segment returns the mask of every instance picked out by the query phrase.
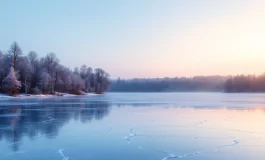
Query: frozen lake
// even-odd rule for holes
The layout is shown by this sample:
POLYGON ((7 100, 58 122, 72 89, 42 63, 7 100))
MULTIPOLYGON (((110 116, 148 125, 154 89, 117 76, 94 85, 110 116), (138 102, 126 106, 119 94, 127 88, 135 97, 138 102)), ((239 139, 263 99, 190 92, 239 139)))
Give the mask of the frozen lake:
POLYGON ((237 94, 215 93, 109 93, 104 95, 85 97, 80 96, 68 97, 40 98, 20 98, 0 99, 0 160, 6 160, 159 160, 176 159, 199 160, 265 160, 265 94, 237 94))

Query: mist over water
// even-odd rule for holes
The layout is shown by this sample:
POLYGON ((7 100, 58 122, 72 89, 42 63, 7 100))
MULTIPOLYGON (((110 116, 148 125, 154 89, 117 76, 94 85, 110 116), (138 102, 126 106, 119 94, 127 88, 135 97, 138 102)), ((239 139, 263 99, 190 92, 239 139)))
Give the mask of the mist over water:
POLYGON ((237 94, 215 93, 108 93, 100 96, 84 96, 41 98, 1 98, 0 103, 0 159, 17 160, 37 159, 42 160, 65 160, 72 159, 85 160, 89 159, 98 160, 117 159, 136 160, 164 160, 171 159, 204 160, 229 160, 239 159, 243 160, 264 159, 265 133, 265 94, 237 94))

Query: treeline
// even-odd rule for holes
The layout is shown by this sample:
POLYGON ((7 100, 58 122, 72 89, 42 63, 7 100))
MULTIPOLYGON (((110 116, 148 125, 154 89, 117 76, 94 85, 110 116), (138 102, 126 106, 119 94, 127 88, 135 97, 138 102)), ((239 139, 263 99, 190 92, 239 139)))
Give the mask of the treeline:
POLYGON ((232 77, 231 77, 226 81, 225 86, 225 91, 228 92, 265 92, 265 74, 263 74, 259 76, 251 75, 240 75, 232 77))
POLYGON ((119 78, 119 79, 112 82, 112 85, 110 91, 115 92, 169 92, 178 91, 182 92, 197 91, 224 91, 224 84, 228 78, 229 77, 217 76, 198 76, 190 78, 183 77, 169 78, 143 79, 139 79, 123 80, 119 78))
POLYGON ((110 91, 115 92, 194 92, 198 91, 221 92, 265 92, 265 73, 259 76, 251 75, 224 76, 199 76, 188 78, 184 77, 180 78, 176 77, 177 78, 161 78, 151 79, 153 78, 147 79, 134 79, 126 80, 120 79, 113 81, 110 91))
POLYGON ((57 92, 61 92, 75 94, 82 94, 85 92, 92 92, 100 94, 107 90, 110 84, 109 78, 109 74, 102 69, 98 68, 94 70, 90 67, 83 65, 79 68, 77 67, 73 70, 70 69, 60 64, 56 54, 52 53, 48 53, 45 57, 39 58, 35 51, 31 51, 26 55, 23 54, 22 50, 18 44, 15 41, 11 46, 9 50, 5 53, 0 52, 0 92, 4 93, 8 93, 12 95, 20 92, 34 94, 54 94, 57 92))

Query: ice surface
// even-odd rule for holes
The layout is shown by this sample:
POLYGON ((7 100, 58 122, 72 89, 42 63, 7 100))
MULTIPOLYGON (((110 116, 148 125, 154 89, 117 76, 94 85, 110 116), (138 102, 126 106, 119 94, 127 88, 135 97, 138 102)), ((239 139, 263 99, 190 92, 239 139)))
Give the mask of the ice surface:
POLYGON ((91 159, 96 160, 116 159, 137 160, 167 160, 176 159, 199 160, 233 160, 238 159, 242 160, 265 159, 265 130, 264 126, 265 118, 265 94, 231 94, 209 93, 124 93, 109 93, 105 95, 89 96, 75 96, 40 98, 0 98, 0 159, 17 160, 15 159, 26 160, 30 159, 47 160, 91 159))

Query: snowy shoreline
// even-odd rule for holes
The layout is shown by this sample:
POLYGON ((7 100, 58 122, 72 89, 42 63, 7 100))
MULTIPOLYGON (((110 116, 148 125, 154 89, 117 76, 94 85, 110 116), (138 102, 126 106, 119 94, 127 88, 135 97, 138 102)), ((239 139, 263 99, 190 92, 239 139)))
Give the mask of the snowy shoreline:
POLYGON ((0 98, 44 98, 59 97, 65 97, 80 96, 93 96, 98 95, 100 94, 90 93, 85 93, 81 95, 76 95, 67 93, 63 93, 49 94, 36 94, 38 95, 34 94, 18 94, 15 96, 11 96, 7 94, 0 93, 0 98))

